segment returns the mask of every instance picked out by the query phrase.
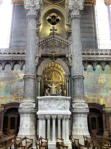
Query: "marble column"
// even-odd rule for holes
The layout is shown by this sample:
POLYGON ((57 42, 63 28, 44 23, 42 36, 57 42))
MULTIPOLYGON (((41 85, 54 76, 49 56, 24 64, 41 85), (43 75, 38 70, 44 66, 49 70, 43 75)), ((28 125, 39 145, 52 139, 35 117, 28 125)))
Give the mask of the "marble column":
POLYGON ((82 56, 82 47, 81 43, 80 26, 80 10, 84 9, 83 8, 83 4, 84 0, 74 0, 69 3, 70 14, 71 16, 72 34, 72 69, 71 73, 72 77, 72 113, 73 117, 72 132, 72 137, 74 138, 78 138, 83 145, 84 141, 83 136, 90 136, 89 134, 87 120, 87 116, 89 111, 88 106, 84 99, 84 80, 83 73, 82 56))
POLYGON ((56 125, 55 124, 56 120, 55 122, 56 118, 56 116, 54 114, 52 117, 52 141, 55 142, 56 140, 56 126, 55 128, 56 125))
POLYGON ((69 96, 69 76, 68 75, 64 76, 66 77, 66 96, 69 96))
POLYGON ((19 108, 20 118, 20 126, 18 136, 26 136, 30 138, 35 138, 36 134, 36 130, 35 125, 36 124, 35 117, 36 111, 35 96, 35 80, 36 72, 35 57, 37 53, 36 36, 37 38, 36 30, 37 18, 39 11, 39 1, 37 0, 34 1, 24 0, 24 6, 26 11, 27 25, 27 35, 26 56, 25 67, 24 84, 24 98, 21 103, 19 108))
POLYGON ((61 138, 61 122, 62 116, 58 115, 58 138, 61 138))
POLYGON ((65 118, 67 117, 63 116, 62 123, 62 139, 66 140, 65 139, 66 132, 65 134, 66 131, 66 127, 65 118))
POLYGON ((46 126, 46 123, 45 116, 41 115, 38 116, 39 120, 39 137, 47 138, 46 137, 46 128, 45 130, 46 126))
POLYGON ((65 132, 66 130, 65 134, 66 132, 65 136, 65 140, 68 141, 69 141, 69 116, 66 116, 66 119, 65 124, 66 122, 65 127, 66 125, 65 132))
POLYGON ((46 116, 47 122, 47 138, 50 142, 50 132, 51 128, 50 121, 50 115, 48 115, 46 116))
POLYGON ((41 84, 40 86, 41 82, 41 76, 37 76, 37 79, 38 83, 37 82, 38 94, 37 92, 38 96, 40 96, 40 92, 41 84))

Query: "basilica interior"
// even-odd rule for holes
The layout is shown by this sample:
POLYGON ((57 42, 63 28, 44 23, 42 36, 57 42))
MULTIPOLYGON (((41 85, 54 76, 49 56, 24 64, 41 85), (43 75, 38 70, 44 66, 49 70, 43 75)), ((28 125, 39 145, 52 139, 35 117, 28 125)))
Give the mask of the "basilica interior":
MULTIPOLYGON (((81 145, 84 145, 85 138, 92 138, 96 137, 107 138, 107 142, 109 141, 111 147, 111 76, 111 0, 12 0, 13 9, 12 14, 11 30, 9 48, 0 48, 0 140, 3 136, 14 135, 20 138, 26 137, 32 139, 33 143, 24 149, 32 149, 32 145, 34 149, 35 149, 36 139, 41 137, 48 140, 48 149, 53 149, 57 148, 56 142, 58 138, 64 140, 65 147, 76 149, 81 149, 79 148, 74 148, 74 141, 72 144, 71 140, 77 139, 81 145), (101 18, 102 21, 109 25, 102 28, 103 32, 109 31, 107 36, 103 33, 104 43, 104 45, 101 49, 101 43, 103 44, 99 37, 98 26, 99 15, 96 13, 100 11, 96 7, 97 3, 104 8, 103 12, 107 14, 106 18, 101 18)), ((0 149, 3 149, 2 142, 1 140, 0 149)), ((97 145, 94 149, 100 149, 97 145)), ((10 137, 9 141, 14 138, 10 137)), ((108 148, 100 148, 103 149, 110 149, 108 148)))

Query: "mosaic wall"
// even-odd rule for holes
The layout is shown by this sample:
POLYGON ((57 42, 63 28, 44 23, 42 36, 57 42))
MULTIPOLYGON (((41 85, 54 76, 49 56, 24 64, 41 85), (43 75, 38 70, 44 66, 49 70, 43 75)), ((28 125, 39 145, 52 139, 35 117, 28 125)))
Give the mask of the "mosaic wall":
POLYGON ((88 66, 87 72, 84 72, 84 74, 85 80, 84 78, 85 93, 86 101, 89 102, 93 102, 103 104, 107 105, 105 106, 107 107, 111 107, 111 70, 109 66, 106 66, 104 71, 101 70, 101 66, 98 65, 95 71, 94 72, 91 66, 88 66))
POLYGON ((0 105, 3 104, 5 104, 11 102, 20 101, 23 97, 23 89, 24 83, 23 81, 24 71, 21 71, 19 67, 19 65, 15 65, 15 67, 13 71, 10 70, 10 65, 6 65, 6 66, 5 70, 1 70, 1 66, 0 69, 0 105))
MULTIPOLYGON (((111 107, 111 70, 108 65, 105 67, 105 71, 102 71, 100 66, 97 66, 96 70, 94 72, 91 66, 89 64, 87 71, 84 72, 85 80, 84 78, 85 92, 85 98, 87 102, 94 102, 107 105, 105 106, 107 107, 111 107)), ((19 67, 19 65, 16 65, 13 71, 10 70, 10 65, 6 65, 6 66, 5 70, 2 70, 0 66, 0 105, 15 101, 20 101, 23 97, 24 83, 23 79, 24 73, 24 69, 21 71, 19 67)))

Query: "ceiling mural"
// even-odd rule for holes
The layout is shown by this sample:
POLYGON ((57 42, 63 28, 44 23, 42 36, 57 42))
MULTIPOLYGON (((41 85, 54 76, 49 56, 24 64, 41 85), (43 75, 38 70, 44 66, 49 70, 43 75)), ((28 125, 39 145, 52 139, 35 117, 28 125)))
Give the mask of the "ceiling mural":
POLYGON ((108 107, 111 107, 111 75, 110 77, 111 73, 111 70, 109 66, 106 66, 104 71, 102 71, 100 66, 98 65, 95 71, 94 72, 92 68, 89 64, 87 71, 88 72, 84 72, 84 77, 85 77, 84 81, 85 91, 85 97, 87 102, 93 102, 101 104, 105 104, 107 108, 108 107))

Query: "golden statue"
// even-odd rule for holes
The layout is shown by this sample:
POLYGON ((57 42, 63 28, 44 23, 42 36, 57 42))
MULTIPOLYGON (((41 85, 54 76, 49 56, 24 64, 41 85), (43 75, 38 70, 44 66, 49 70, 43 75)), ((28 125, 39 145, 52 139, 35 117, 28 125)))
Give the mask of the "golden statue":
POLYGON ((53 95, 62 95, 66 94, 65 91, 65 83, 64 79, 65 81, 64 71, 60 65, 54 62, 50 62, 52 63, 49 63, 47 67, 45 68, 44 73, 43 80, 44 78, 45 93, 46 96, 53 95))

